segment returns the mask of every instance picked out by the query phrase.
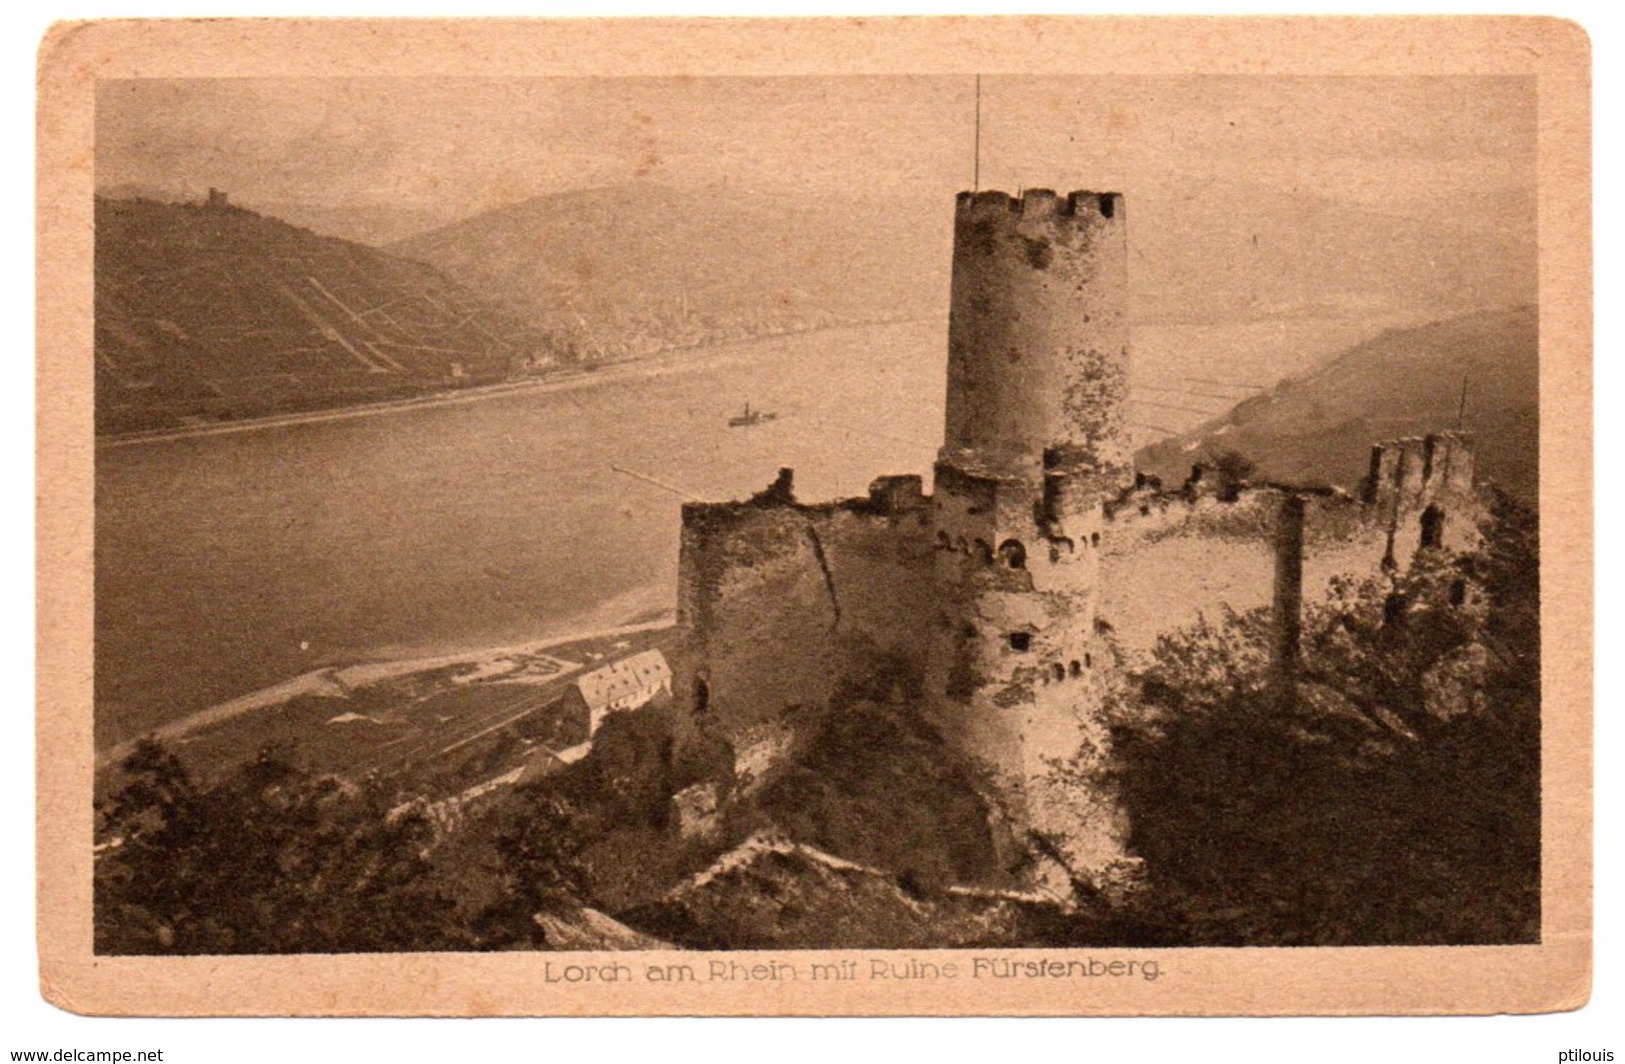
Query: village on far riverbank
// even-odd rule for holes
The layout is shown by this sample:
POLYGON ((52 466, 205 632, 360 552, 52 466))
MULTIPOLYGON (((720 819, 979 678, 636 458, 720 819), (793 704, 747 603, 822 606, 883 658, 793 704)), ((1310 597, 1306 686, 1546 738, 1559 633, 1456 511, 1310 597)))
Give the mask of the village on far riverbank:
POLYGON ((656 378, 678 372, 720 367, 750 359, 754 346, 780 338, 933 320, 898 316, 869 321, 848 322, 785 330, 731 340, 665 348, 651 354, 569 366, 534 376, 519 376, 492 383, 449 385, 406 397, 355 402, 282 413, 217 420, 199 417, 176 427, 97 433, 96 447, 110 448, 384 415, 481 401, 519 393, 532 394, 561 393, 635 379, 656 378))

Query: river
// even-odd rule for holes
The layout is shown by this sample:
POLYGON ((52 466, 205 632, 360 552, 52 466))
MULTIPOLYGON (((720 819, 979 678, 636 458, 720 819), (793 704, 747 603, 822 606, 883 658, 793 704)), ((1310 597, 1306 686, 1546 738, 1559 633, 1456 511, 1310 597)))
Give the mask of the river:
MULTIPOLYGON (((781 464, 795 467, 797 494, 806 501, 860 495, 876 474, 928 472, 942 433, 946 353, 946 321, 868 326, 773 338, 608 372, 602 380, 491 395, 468 401, 98 448, 96 477, 96 738, 102 750, 176 718, 324 665, 447 652, 538 639, 650 618, 674 607, 681 497, 613 466, 706 499, 742 498, 770 483, 781 464), (778 413, 774 421, 731 430, 726 421, 746 404, 778 413)), ((1177 386, 1186 374, 1267 381, 1283 370, 1301 369, 1352 338, 1348 324, 1331 322, 1286 336, 1273 323, 1136 328, 1134 376, 1140 384, 1177 386)), ((1165 393, 1150 391, 1159 402, 1131 411, 1138 442, 1201 421, 1201 410, 1167 407, 1165 393)))
POLYGON ((781 464, 796 468, 798 494, 809 500, 861 494, 878 473, 928 471, 942 430, 946 325, 933 322, 834 330, 751 342, 652 373, 617 374, 585 387, 504 394, 464 403, 101 448, 96 471, 96 733, 98 749, 131 738, 167 721, 322 665, 516 642, 653 616, 674 607, 681 496, 611 469, 616 465, 706 499, 740 498, 769 484, 781 464), (731 430, 726 421, 746 404, 778 413, 774 421, 731 430))

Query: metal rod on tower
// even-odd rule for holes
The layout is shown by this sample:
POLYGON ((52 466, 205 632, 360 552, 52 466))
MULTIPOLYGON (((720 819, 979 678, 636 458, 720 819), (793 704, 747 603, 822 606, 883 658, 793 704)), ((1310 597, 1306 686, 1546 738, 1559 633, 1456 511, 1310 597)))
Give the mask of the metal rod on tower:
POLYGON ((973 191, 979 191, 980 137, 981 85, 981 77, 978 73, 975 78, 975 129, 973 169, 973 191))
POLYGON ((1456 428, 1458 432, 1462 431, 1464 427, 1465 407, 1467 399, 1468 385, 1468 375, 1464 373, 1463 377, 1458 407, 1458 416, 1456 428))

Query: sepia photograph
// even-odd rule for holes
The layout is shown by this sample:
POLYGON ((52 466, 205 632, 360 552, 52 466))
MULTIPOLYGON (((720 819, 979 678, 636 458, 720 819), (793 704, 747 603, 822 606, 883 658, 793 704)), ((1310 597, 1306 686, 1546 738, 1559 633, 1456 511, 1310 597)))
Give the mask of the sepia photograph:
MULTIPOLYGON (((1589 703, 1551 700, 1551 643, 1551 528, 1552 418, 1585 417, 1590 394, 1548 394, 1553 361, 1582 364, 1547 331, 1590 297, 1543 274, 1543 96, 1536 72, 1118 72, 992 63, 958 69, 525 74, 476 64, 464 71, 97 75, 87 91, 91 151, 79 366, 91 494, 83 751, 40 749, 40 759, 83 758, 73 817, 91 964, 164 958, 506 955, 538 985, 693 983, 687 990, 920 992, 950 982, 972 1012, 979 989, 1106 982, 1151 993, 1186 958, 1336 956, 1339 947, 1552 947, 1552 712, 1588 721, 1589 703)), ((1517 1000, 1562 1008, 1553 986, 1517 1000)))

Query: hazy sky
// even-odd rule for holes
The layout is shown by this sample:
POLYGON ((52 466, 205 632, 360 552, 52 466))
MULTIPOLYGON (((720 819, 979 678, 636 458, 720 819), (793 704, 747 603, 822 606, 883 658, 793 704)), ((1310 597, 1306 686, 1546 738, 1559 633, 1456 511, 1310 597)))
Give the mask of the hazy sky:
MULTIPOLYGON (((845 188, 939 198, 971 185, 975 90, 969 77, 566 79, 239 79, 102 82, 98 99, 97 160, 99 186, 133 183, 194 192, 219 185, 244 202, 301 202, 331 206, 433 206, 461 213, 565 189, 640 179, 674 185, 724 185, 821 193, 845 188)), ((987 76, 982 85, 982 186, 1010 188, 1035 185, 1223 195, 1246 186, 1317 195, 1407 213, 1453 213, 1500 194, 1528 199, 1533 187, 1535 100, 1532 79, 1448 77, 1422 78, 1155 77, 1043 78, 987 76)))

